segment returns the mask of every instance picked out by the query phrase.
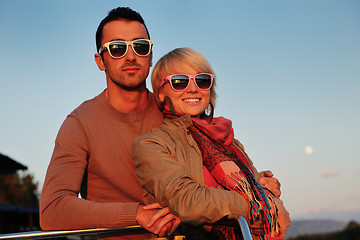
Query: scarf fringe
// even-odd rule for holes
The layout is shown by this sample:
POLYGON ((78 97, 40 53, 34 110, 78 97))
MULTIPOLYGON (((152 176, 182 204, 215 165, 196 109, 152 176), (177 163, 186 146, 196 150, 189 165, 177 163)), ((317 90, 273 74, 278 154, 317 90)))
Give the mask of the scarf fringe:
POLYGON ((248 218, 250 222, 250 228, 255 222, 262 221, 260 235, 267 239, 271 239, 271 232, 274 217, 271 214, 271 207, 265 192, 252 173, 249 162, 242 152, 231 144, 227 146, 223 143, 213 139, 207 135, 205 130, 202 129, 203 125, 199 125, 195 122, 193 122, 194 125, 189 128, 192 135, 199 147, 202 153, 204 164, 210 171, 213 176, 224 188, 241 193, 249 203, 249 207, 248 218), (226 164, 225 162, 233 163, 231 164, 226 164), (235 171, 234 164, 237 168, 235 171), (221 174, 219 173, 223 170, 221 174))

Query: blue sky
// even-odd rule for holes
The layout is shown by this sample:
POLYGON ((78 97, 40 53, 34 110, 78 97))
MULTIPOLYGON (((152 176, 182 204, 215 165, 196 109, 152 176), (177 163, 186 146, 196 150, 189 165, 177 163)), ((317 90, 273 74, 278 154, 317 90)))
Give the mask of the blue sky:
POLYGON ((68 113, 84 101, 95 96, 106 87, 104 73, 98 70, 94 61, 95 45, 94 34, 99 23, 109 10, 118 6, 128 6, 141 13, 146 22, 154 43, 154 63, 164 54, 177 47, 190 47, 202 53, 212 65, 217 77, 217 102, 215 115, 232 119, 236 136, 245 146, 247 152, 259 170, 271 169, 282 183, 283 199, 293 219, 308 218, 360 219, 360 156, 359 150, 360 136, 360 2, 355 0, 277 1, 220 1, 203 0, 195 1, 140 0, 134 1, 54 1, 40 0, 26 1, 0 1, 0 44, 2 48, 0 62, 0 152, 28 166, 41 187, 52 152, 57 131, 68 113))

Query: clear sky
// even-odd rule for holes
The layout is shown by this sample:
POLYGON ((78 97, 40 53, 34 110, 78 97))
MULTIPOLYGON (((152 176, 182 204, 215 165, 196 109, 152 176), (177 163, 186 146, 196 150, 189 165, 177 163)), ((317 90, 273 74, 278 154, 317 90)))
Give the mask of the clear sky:
POLYGON ((37 0, 27 1, 0 1, 0 44, 2 48, 0 62, 0 152, 28 166, 29 172, 33 173, 41 188, 52 152, 57 131, 68 113, 84 101, 97 95, 106 87, 104 73, 99 71, 94 61, 95 45, 94 34, 99 23, 111 9, 120 6, 128 6, 141 13, 148 27, 154 43, 154 63, 164 54, 178 47, 190 47, 200 52, 208 59, 216 73, 218 95, 215 115, 232 119, 236 137, 244 144, 247 152, 259 170, 271 169, 282 183, 282 198, 293 219, 308 218, 360 219, 360 150, 360 2, 356 0, 282 0, 229 1, 195 0, 172 1, 166 0, 109 1, 37 0))

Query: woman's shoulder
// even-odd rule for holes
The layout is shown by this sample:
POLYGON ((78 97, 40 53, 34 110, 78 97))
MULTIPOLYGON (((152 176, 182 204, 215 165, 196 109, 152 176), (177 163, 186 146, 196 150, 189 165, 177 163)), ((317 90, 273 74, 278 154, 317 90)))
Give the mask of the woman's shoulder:
POLYGON ((145 134, 145 135, 149 136, 154 135, 171 135, 175 133, 179 134, 179 132, 182 132, 192 125, 191 116, 189 115, 184 115, 184 116, 177 118, 173 119, 169 119, 165 118, 162 124, 161 124, 157 127, 152 129, 149 133, 145 134))
POLYGON ((168 132, 163 130, 161 127, 162 123, 161 125, 155 128, 151 129, 151 131, 147 133, 140 135, 136 137, 135 136, 134 142, 138 142, 142 141, 147 140, 165 139, 168 134, 168 132))
POLYGON ((174 119, 164 119, 164 122, 158 127, 154 128, 149 132, 142 135, 135 137, 134 144, 150 143, 157 143, 163 145, 174 145, 178 142, 182 135, 186 133, 188 127, 192 125, 191 117, 184 116, 174 119))
POLYGON ((150 132, 137 136, 134 141, 140 141, 148 139, 162 139, 164 140, 168 138, 174 130, 178 130, 181 129, 181 126, 177 126, 173 120, 177 120, 175 119, 165 119, 164 122, 157 127, 152 129, 151 130, 150 132))

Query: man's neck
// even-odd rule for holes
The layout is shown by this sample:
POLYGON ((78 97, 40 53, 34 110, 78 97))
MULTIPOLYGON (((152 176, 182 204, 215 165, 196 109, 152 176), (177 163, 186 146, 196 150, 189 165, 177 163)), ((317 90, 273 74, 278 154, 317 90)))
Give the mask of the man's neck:
POLYGON ((134 112, 139 111, 143 109, 147 106, 149 99, 148 92, 146 88, 140 91, 129 91, 119 88, 107 88, 105 92, 105 94, 111 105, 116 109, 121 112, 127 113, 130 112, 134 112))

